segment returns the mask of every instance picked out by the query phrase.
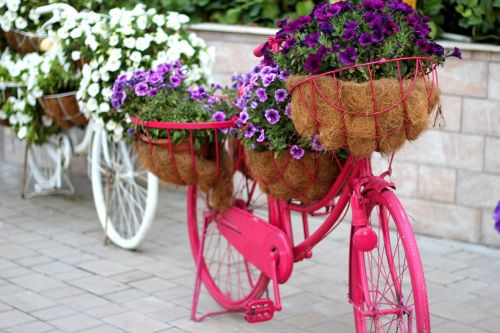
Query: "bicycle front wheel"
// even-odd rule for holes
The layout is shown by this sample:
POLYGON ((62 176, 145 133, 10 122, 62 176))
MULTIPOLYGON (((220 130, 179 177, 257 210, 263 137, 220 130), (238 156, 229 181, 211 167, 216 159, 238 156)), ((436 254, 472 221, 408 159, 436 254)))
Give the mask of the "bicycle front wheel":
MULTIPOLYGON (((225 238, 218 229, 216 218, 211 214, 211 210, 207 204, 207 196, 194 186, 190 186, 188 190, 187 206, 188 210, 188 223, 190 242, 195 264, 199 265, 201 280, 213 298, 227 310, 235 311, 242 310, 248 302, 259 297, 266 289, 270 279, 245 259, 225 238)), ((237 171, 234 182, 234 204, 269 222, 267 198, 259 192, 256 182, 237 171)))
POLYGON ((152 224, 156 209, 159 185, 157 177, 145 170, 138 162, 132 148, 121 141, 117 143, 111 141, 105 130, 97 130, 94 135, 92 146, 91 175, 93 196, 99 220, 108 238, 119 247, 126 249, 136 249, 145 237, 152 224))
POLYGON ((417 245, 408 217, 399 201, 391 191, 377 192, 373 191, 366 194, 365 199, 367 211, 368 223, 378 236, 378 244, 373 250, 366 252, 357 250, 351 239, 350 278, 350 296, 354 309, 356 332, 416 332, 421 333, 430 332, 430 325, 428 301, 423 269, 417 245))

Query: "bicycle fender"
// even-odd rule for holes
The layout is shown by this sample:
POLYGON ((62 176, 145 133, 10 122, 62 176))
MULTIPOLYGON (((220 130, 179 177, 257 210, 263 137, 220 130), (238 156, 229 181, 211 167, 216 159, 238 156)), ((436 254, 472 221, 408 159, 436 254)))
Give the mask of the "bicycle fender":
POLYGON ((386 181, 386 180, 380 177, 377 177, 373 176, 375 177, 370 177, 370 179, 365 183, 363 187, 362 194, 365 194, 370 191, 382 192, 389 189, 393 190, 397 189, 394 183, 386 181))

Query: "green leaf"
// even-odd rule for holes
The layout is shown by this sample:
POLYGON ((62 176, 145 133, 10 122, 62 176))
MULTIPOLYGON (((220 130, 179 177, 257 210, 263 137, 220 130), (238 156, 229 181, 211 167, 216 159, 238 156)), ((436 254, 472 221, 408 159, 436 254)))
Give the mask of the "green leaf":
POLYGON ((313 1, 307 0, 305 1, 301 1, 296 4, 296 11, 299 16, 301 16, 306 15, 310 13, 314 7, 314 5, 313 1))

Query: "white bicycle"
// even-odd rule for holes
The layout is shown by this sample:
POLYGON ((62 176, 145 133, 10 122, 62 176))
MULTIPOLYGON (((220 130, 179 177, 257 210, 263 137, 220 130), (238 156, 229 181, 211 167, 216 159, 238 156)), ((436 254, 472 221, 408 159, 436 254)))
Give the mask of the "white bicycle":
MULTIPOLYGON (((23 184, 23 196, 27 197, 48 193, 57 193, 72 194, 76 191, 67 172, 72 156, 88 152, 88 171, 92 184, 92 190, 98 217, 104 231, 105 236, 118 246, 125 249, 136 249, 145 237, 152 224, 156 210, 159 184, 157 177, 147 171, 139 164, 132 148, 123 141, 117 143, 112 140, 105 129, 91 120, 83 130, 77 126, 61 130, 60 134, 51 137, 46 144, 40 145, 27 144, 25 156, 25 168, 23 184), (32 192, 27 192, 29 187, 33 188, 32 192)), ((60 19, 61 10, 75 10, 66 4, 56 4, 37 8, 39 14, 53 13, 53 18, 47 22, 52 23, 60 19)), ((76 116, 65 112, 63 106, 62 110, 65 121, 70 121, 76 116)))

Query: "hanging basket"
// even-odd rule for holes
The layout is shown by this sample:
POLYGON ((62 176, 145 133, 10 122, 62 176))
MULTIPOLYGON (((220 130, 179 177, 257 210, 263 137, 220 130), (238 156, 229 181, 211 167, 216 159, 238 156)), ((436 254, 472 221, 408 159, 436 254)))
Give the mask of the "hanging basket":
POLYGON ((276 198, 288 201, 291 200, 298 200, 305 204, 322 199, 328 192, 336 178, 340 172, 340 162, 332 152, 321 153, 306 151, 303 157, 299 160, 295 159, 287 152, 281 152, 276 157, 274 151, 270 151, 258 152, 253 150, 245 149, 245 160, 251 174, 257 181, 261 190, 266 193, 276 198))
POLYGON ((69 128, 75 126, 82 126, 87 124, 88 120, 80 111, 76 97, 76 92, 70 92, 66 93, 49 95, 44 96, 38 99, 45 115, 52 119, 57 125, 63 128, 69 128))
POLYGON ((298 132, 303 136, 319 135, 320 142, 329 150, 335 151, 345 147, 354 157, 368 157, 374 152, 389 154, 401 148, 407 140, 415 140, 428 128, 431 113, 439 103, 440 94, 438 87, 436 66, 430 58, 414 57, 410 58, 393 59, 353 66, 315 76, 292 76, 286 82, 292 96, 292 120, 298 132), (366 69, 370 78, 367 82, 359 83, 338 79, 340 72, 355 68, 366 69), (391 66, 398 74, 397 78, 373 80, 373 72, 382 66, 391 66), (415 70, 403 77, 401 73, 402 62, 414 62, 415 70), (430 72, 425 72, 424 62, 430 62, 431 68, 430 72))
POLYGON ((44 40, 47 38, 47 34, 39 34, 29 33, 17 30, 10 31, 4 31, 4 35, 8 45, 12 49, 19 53, 24 54, 35 52, 43 52, 47 50, 49 46, 44 46, 44 40))
POLYGON ((208 204, 218 211, 225 209, 231 204, 233 191, 232 184, 233 165, 230 157, 223 144, 218 139, 220 129, 235 126, 233 121, 206 123, 173 123, 153 121, 143 121, 135 117, 131 117, 132 122, 137 125, 146 133, 149 129, 160 129, 166 131, 166 139, 152 140, 146 135, 138 134, 135 147, 139 159, 144 166, 162 180, 168 183, 179 186, 196 185, 208 195, 208 204), (193 133, 197 130, 213 130, 216 143, 206 144, 197 149, 194 146, 193 133), (170 139, 173 132, 178 130, 189 131, 189 139, 174 145, 170 139))

